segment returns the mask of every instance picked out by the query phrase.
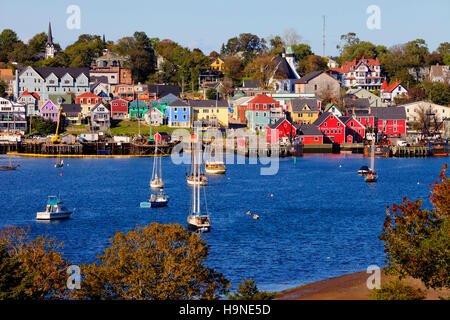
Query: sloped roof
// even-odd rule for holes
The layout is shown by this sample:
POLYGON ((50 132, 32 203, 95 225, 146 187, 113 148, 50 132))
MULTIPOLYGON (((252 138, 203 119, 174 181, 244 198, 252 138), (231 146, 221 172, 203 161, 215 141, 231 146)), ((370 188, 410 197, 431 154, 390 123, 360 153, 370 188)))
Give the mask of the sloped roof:
POLYGON ((360 64, 365 63, 369 68, 372 72, 374 70, 374 66, 378 66, 382 64, 378 61, 378 58, 374 59, 362 57, 359 61, 356 61, 356 57, 352 62, 347 62, 339 68, 334 68, 329 70, 333 72, 344 73, 346 73, 351 72, 358 68, 360 64), (352 68, 353 65, 353 70, 352 68))
POLYGON ((385 89, 382 91, 387 92, 391 92, 400 85, 401 85, 401 82, 399 81, 395 81, 395 82, 388 86, 382 89, 385 89))
POLYGON ((148 84, 147 86, 149 93, 156 94, 157 98, 160 98, 165 96, 171 93, 177 97, 179 97, 181 92, 181 88, 177 85, 172 85, 152 84, 148 84))
POLYGON ((371 108, 372 114, 380 120, 405 120, 407 119, 406 112, 404 107, 396 106, 398 107, 375 107, 371 108))
MULTIPOLYGON (((30 67, 34 70, 44 79, 48 77, 49 75, 53 73, 59 79, 60 79, 66 74, 67 74, 71 75, 74 79, 77 78, 80 74, 84 74, 85 76, 89 78, 89 68, 80 68, 58 67, 30 67)), ((26 67, 20 71, 19 76, 28 68, 26 67)))
POLYGON ((315 121, 312 125, 319 126, 332 114, 328 112, 325 112, 320 115, 319 116, 315 121))
POLYGON ((303 124, 299 126, 298 130, 300 135, 309 136, 321 136, 323 135, 321 131, 313 124, 303 124))
POLYGON ((260 84, 258 80, 256 79, 251 79, 247 80, 243 80, 243 84, 242 86, 243 88, 256 89, 260 88, 260 84))
POLYGON ((196 108, 212 108, 217 106, 218 107, 229 107, 228 102, 229 101, 223 100, 188 100, 188 103, 191 107, 196 108))
POLYGON ((369 108, 370 104, 370 103, 369 99, 365 98, 355 98, 355 99, 351 96, 347 96, 345 97, 344 98, 344 103, 346 107, 348 107, 358 109, 365 109, 369 108))
POLYGON ((303 107, 306 105, 312 110, 310 111, 319 111, 318 106, 318 100, 314 98, 300 98, 296 99, 293 99, 290 101, 291 107, 294 112, 301 112, 303 107))
POLYGON ((81 113, 82 109, 80 104, 61 104, 61 107, 64 109, 62 110, 67 116, 71 117, 75 117, 79 114, 81 113))
POLYGON ((325 73, 322 71, 315 71, 308 73, 299 79, 300 80, 295 81, 296 84, 305 84, 309 82, 311 80, 323 73, 325 73))
POLYGON ((182 100, 178 100, 170 102, 167 106, 172 107, 189 107, 189 105, 186 101, 182 100))
POLYGON ((276 61, 278 65, 275 74, 279 77, 283 78, 284 79, 298 79, 297 75, 296 74, 292 69, 292 68, 289 64, 285 58, 280 57, 276 57, 272 60, 276 61))
POLYGON ((279 103, 274 99, 264 94, 262 94, 253 98, 252 100, 248 101, 248 103, 279 103))
POLYGON ((275 123, 271 124, 268 125, 268 127, 272 129, 276 129, 278 127, 285 121, 287 121, 290 125, 290 123, 287 119, 283 118, 279 118, 275 123))

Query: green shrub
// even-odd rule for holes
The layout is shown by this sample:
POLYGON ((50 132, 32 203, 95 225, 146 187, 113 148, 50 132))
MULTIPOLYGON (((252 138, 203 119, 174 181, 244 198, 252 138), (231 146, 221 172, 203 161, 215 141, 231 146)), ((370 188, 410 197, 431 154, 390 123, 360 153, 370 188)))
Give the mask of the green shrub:
POLYGON ((382 284, 380 289, 374 289, 369 296, 370 300, 421 300, 425 299, 426 295, 422 290, 414 288, 404 283, 400 279, 395 279, 383 284, 382 284))

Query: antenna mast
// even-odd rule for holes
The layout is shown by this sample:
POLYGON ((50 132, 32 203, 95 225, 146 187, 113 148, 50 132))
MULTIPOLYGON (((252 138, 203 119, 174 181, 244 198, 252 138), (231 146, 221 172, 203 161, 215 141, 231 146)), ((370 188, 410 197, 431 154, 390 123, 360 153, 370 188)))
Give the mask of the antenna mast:
POLYGON ((323 57, 325 57, 325 53, 326 37, 325 31, 326 29, 326 18, 324 14, 323 17, 323 57))

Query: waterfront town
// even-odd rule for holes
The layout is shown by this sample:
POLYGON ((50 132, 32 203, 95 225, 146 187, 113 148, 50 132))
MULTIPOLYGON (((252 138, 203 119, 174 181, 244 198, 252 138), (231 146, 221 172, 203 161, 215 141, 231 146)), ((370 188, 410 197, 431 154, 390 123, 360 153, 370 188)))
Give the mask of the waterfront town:
MULTIPOLYGON (((103 37, 84 35, 66 51, 78 43, 96 48, 89 56, 76 67, 62 65, 67 56, 54 41, 50 22, 47 32, 39 34, 38 51, 21 63, 7 57, 1 64, 0 74, 4 89, 0 104, 0 127, 3 141, 19 141, 26 137, 43 137, 38 126, 46 121, 58 125, 58 130, 64 138, 62 143, 96 142, 108 132, 110 137, 123 135, 120 126, 129 126, 135 128, 125 132, 128 142, 150 134, 149 125, 156 132, 171 131, 175 128, 192 128, 195 122, 200 121, 204 127, 221 129, 242 128, 266 138, 267 143, 291 144, 295 141, 305 146, 304 150, 331 152, 333 146, 357 146, 367 141, 367 134, 378 133, 377 141, 382 140, 392 146, 411 146, 426 142, 445 143, 450 136, 449 73, 449 43, 442 43, 438 51, 429 53, 422 39, 406 43, 404 53, 421 51, 422 65, 404 63, 400 72, 387 71, 392 68, 389 55, 398 55, 398 52, 387 53, 385 48, 358 46, 359 39, 352 33, 341 36, 348 41, 340 57, 323 57, 313 54, 307 44, 288 44, 279 36, 271 39, 269 49, 256 35, 244 34, 229 40, 219 53, 215 51, 206 56, 199 50, 185 53, 191 64, 186 75, 181 72, 171 52, 184 49, 168 38, 157 42, 140 33, 134 34, 155 47, 146 49, 154 71, 145 80, 132 60, 137 58, 123 53, 120 40, 117 45, 103 37), (273 131, 277 138, 270 138, 273 131)), ((2 50, 11 51, 19 40, 10 43, 3 39, 2 50)), ((3 30, 3 38, 14 37, 12 30, 3 30)), ((413 150, 407 154, 418 154, 413 150)))
MULTIPOLYGON (((98 15, 94 28, 83 19, 83 27, 70 28, 81 12, 78 5, 69 5, 66 29, 56 15, 33 23, 32 34, 9 21, 0 30, 0 300, 177 300, 173 305, 160 307, 171 317, 211 318, 220 311, 216 305, 203 306, 203 300, 225 300, 224 316, 245 315, 277 318, 284 305, 269 300, 447 300, 450 296, 450 246, 448 157, 450 150, 450 43, 437 31, 432 36, 417 32, 395 35, 392 28, 379 39, 368 19, 367 30, 346 26, 331 32, 326 23, 336 28, 337 9, 314 26, 302 10, 302 21, 284 30, 273 11, 273 34, 245 27, 241 31, 215 29, 215 45, 188 41, 179 29, 175 35, 165 32, 170 26, 155 28, 133 16, 115 9, 98 15), (318 29, 312 39, 305 26, 318 29), (298 31, 308 34, 307 40, 298 31)), ((182 20, 175 9, 165 19, 178 28, 182 20)), ((142 4, 142 13, 149 7, 163 9, 163 4, 142 4)), ((201 29, 212 28, 205 14, 201 29)), ((251 21, 247 3, 240 8, 251 21)), ((97 12, 100 4, 92 2, 90 12, 97 12)), ((269 10, 254 7, 255 16, 269 10)), ((369 5, 375 16, 380 7, 369 5)), ((160 16, 149 19, 155 25, 160 16)))

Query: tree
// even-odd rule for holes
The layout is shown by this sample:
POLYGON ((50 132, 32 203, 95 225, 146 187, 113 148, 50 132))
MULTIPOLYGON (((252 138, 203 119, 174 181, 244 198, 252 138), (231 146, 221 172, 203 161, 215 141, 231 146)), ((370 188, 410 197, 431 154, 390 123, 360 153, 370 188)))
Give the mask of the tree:
POLYGON ((0 80, 0 97, 5 98, 8 96, 8 95, 6 91, 8 86, 6 82, 0 80))
POLYGON ((224 63, 224 75, 232 81, 234 85, 240 85, 243 74, 244 68, 242 61, 238 58, 231 57, 227 59, 226 59, 224 63))
POLYGON ((444 56, 450 54, 450 43, 448 42, 442 42, 437 49, 437 53, 444 55, 444 56))
POLYGON ((65 49, 64 52, 68 59, 67 63, 68 63, 70 67, 89 67, 93 59, 101 55, 104 48, 104 44, 102 38, 98 35, 81 34, 77 41, 65 49))
POLYGON ((163 225, 153 222, 150 226, 138 227, 125 233, 119 232, 111 239, 111 246, 105 249, 104 254, 97 257, 101 262, 82 266, 82 278, 81 289, 72 291, 70 296, 77 299, 149 299, 153 300, 180 299, 217 299, 228 292, 229 282, 220 274, 213 270, 208 268, 203 264, 208 255, 209 248, 206 246, 206 242, 193 233, 187 232, 185 228, 177 224, 163 225))
MULTIPOLYGON (((32 121, 32 128, 34 128, 40 135, 45 136, 53 134, 55 134, 56 132, 57 123, 52 121, 53 120, 49 119, 46 120, 40 117, 33 117, 31 121, 32 121)), ((58 133, 62 133, 64 129, 63 130, 63 125, 60 125, 59 131, 58 133)), ((64 123, 64 119, 61 119, 60 123, 64 123)))
POLYGON ((4 268, 0 274, 0 278, 13 281, 3 285, 3 288, 7 287, 5 291, 1 290, 1 294, 3 298, 38 299, 52 299, 65 297, 66 291, 66 272, 68 265, 67 261, 63 259, 59 250, 62 249, 62 244, 58 244, 55 240, 39 236, 31 241, 29 231, 23 228, 12 227, 8 227, 0 232, 0 247, 4 248, 0 256, 2 256, 0 265, 4 268))
POLYGON ((416 289, 404 283, 398 279, 393 279, 387 283, 383 283, 380 289, 374 289, 369 296, 370 300, 422 300, 426 298, 426 294, 422 291, 420 289, 416 289))
POLYGON ((231 300, 272 300, 276 294, 270 292, 264 291, 259 291, 253 279, 246 280, 242 278, 243 282, 238 285, 238 289, 236 291, 233 295, 229 294, 226 296, 231 300))
POLYGON ((380 239, 385 242, 385 251, 387 258, 387 272, 397 274, 401 278, 408 276, 421 280, 427 288, 450 288, 450 245, 450 179, 445 174, 448 165, 445 165, 437 181, 433 184, 429 198, 432 205, 432 210, 423 210, 421 198, 413 202, 404 197, 402 205, 395 205, 387 208, 387 214, 380 239))
POLYGON ((206 92, 206 98, 210 100, 216 100, 217 98, 217 90, 212 88, 209 88, 206 92))
POLYGON ((297 33, 294 28, 289 28, 284 31, 283 41, 285 45, 290 46, 296 45, 301 41, 302 37, 298 34, 297 33))
POLYGON ((328 65, 326 60, 323 57, 315 55, 311 55, 300 61, 298 69, 301 74, 306 74, 310 72, 317 71, 323 71, 328 69, 328 65))
POLYGON ((292 50, 293 49, 296 60, 296 61, 301 62, 301 61, 309 56, 313 55, 313 53, 310 46, 307 44, 296 44, 291 46, 292 50))
POLYGON ((284 46, 285 48, 285 43, 281 36, 277 35, 278 36, 271 36, 268 38, 269 44, 269 50, 268 54, 270 55, 281 56, 283 51, 284 46))
POLYGON ((132 74, 133 80, 137 82, 145 82, 151 74, 155 73, 156 63, 156 58, 154 48, 157 47, 156 39, 150 39, 145 32, 135 32, 132 37, 125 37, 118 40, 117 45, 113 49, 114 51, 123 56, 129 57, 124 67, 126 67, 131 70, 132 74))
POLYGON ((245 73, 250 77, 258 80, 262 88, 270 88, 270 81, 274 75, 277 65, 276 61, 270 56, 264 56, 262 57, 258 57, 248 64, 245 69, 245 73))
POLYGON ((19 42, 18 36, 17 35, 13 30, 9 29, 4 29, 0 34, 0 61, 8 62, 8 53, 13 50, 13 45, 19 42))
POLYGON ((33 56, 39 53, 45 52, 45 48, 48 36, 45 32, 42 32, 37 34, 32 38, 28 41, 28 51, 31 56, 33 56))

